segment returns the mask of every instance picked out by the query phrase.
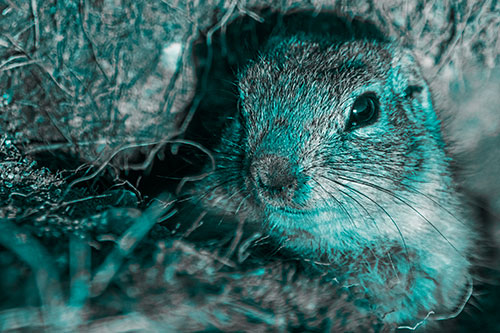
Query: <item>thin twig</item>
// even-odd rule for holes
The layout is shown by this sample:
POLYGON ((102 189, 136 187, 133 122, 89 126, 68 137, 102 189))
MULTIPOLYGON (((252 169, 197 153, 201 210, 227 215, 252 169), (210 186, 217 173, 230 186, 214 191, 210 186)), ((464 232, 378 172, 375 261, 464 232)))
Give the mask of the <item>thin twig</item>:
POLYGON ((34 46, 35 50, 37 50, 39 46, 40 38, 39 19, 38 12, 38 8, 37 1, 35 0, 31 0, 31 6, 34 22, 35 38, 34 42, 34 46))

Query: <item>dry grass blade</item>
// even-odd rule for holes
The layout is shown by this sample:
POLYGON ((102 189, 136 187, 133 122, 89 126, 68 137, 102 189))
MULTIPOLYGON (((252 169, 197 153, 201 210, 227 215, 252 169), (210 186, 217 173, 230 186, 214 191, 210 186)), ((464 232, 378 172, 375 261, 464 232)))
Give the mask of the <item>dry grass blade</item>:
POLYGON ((133 250, 138 244, 157 222, 162 214, 164 214, 173 202, 172 200, 166 208, 164 205, 163 200, 159 201, 154 201, 146 211, 139 217, 135 221, 129 229, 118 240, 114 249, 106 258, 103 264, 98 269, 94 275, 91 282, 91 290, 92 296, 96 296, 100 294, 104 291, 118 271, 123 261, 133 250))

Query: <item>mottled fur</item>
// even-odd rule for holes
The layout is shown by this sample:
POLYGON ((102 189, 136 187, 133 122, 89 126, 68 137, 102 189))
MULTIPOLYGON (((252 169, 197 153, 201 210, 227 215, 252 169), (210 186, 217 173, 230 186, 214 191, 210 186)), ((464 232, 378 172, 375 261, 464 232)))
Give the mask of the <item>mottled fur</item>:
POLYGON ((468 298, 470 290, 470 255, 473 251, 474 233, 456 190, 449 168, 449 161, 441 135, 440 123, 433 109, 429 90, 411 53, 394 43, 378 41, 325 39, 305 34, 272 37, 259 57, 238 74, 239 114, 227 127, 215 155, 216 166, 202 182, 197 183, 194 192, 199 194, 203 207, 213 214, 237 217, 249 224, 262 226, 275 240, 305 259, 327 262, 339 272, 339 279, 361 288, 378 304, 376 311, 388 322, 415 324, 433 310, 435 318, 452 316, 468 298), (376 96, 379 112, 374 124, 349 130, 348 121, 354 99, 367 91, 376 96), (288 175, 289 188, 276 195, 265 192, 258 179, 266 168, 281 168, 278 173, 288 175))

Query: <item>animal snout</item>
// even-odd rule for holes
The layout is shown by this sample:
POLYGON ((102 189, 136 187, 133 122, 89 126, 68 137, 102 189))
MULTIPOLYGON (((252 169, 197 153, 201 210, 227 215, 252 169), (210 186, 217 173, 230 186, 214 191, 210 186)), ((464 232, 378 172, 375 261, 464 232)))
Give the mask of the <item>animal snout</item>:
POLYGON ((264 154, 255 159, 252 163, 251 168, 252 177, 258 190, 265 198, 273 200, 280 199, 287 201, 290 201, 293 197, 296 190, 298 181, 291 164, 288 158, 282 156, 271 154, 264 154))

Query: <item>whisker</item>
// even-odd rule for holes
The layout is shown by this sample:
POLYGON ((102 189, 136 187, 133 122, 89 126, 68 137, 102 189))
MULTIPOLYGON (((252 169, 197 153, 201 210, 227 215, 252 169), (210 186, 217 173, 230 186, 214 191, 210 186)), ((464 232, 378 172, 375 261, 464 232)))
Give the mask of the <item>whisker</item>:
MULTIPOLYGON (((233 238, 226 253, 226 254, 222 257, 228 261, 236 249, 241 240, 243 233, 243 228, 245 221, 244 217, 240 217, 238 223, 238 225, 233 238)), ((222 268, 224 264, 221 262, 220 266, 215 269, 218 270, 222 268)))
POLYGON ((357 226, 351 215, 344 206, 331 192, 327 191, 321 183, 314 179, 313 179, 323 190, 324 191, 331 196, 327 197, 334 200, 345 213, 348 217, 348 218, 356 229, 357 227, 357 226))
MULTIPOLYGON (((405 184, 405 186, 414 192, 418 194, 423 196, 428 199, 433 203, 437 205, 445 211, 460 223, 466 225, 464 221, 460 219, 452 212, 429 195, 418 190, 413 186, 405 184)), ((339 168, 335 167, 334 170, 336 171, 340 171, 356 173, 360 174, 388 180, 395 181, 395 178, 390 176, 372 173, 362 171, 358 170, 352 170, 343 168, 339 168)), ((323 166, 331 168, 331 165, 325 165, 323 166)), ((344 164, 343 162, 338 164, 344 164)))
POLYGON ((355 202, 366 212, 373 222, 375 226, 379 232, 380 234, 380 230, 375 220, 368 210, 356 199, 348 193, 340 189, 337 190, 347 197, 348 197, 355 202))
MULTIPOLYGON (((346 192, 339 189, 337 190, 350 198, 354 201, 365 210, 365 212, 369 215, 373 222, 374 222, 375 226, 379 232, 380 234, 380 230, 375 220, 364 206, 356 199, 346 192)), ((350 215, 345 209, 341 202, 337 200, 331 192, 325 190, 321 183, 320 183, 314 179, 313 180, 329 194, 330 194, 330 198, 334 198, 336 202, 338 202, 340 207, 342 207, 349 217, 353 222, 354 227, 357 227, 350 215)), ((375 253, 371 247, 367 247, 368 250, 376 257, 375 253)), ((393 267, 394 269, 395 271, 395 267, 393 267)))
POLYGON ((225 185, 234 181, 237 181, 237 178, 229 178, 222 182, 218 183, 214 184, 216 185, 211 186, 207 189, 205 189, 205 191, 202 195, 194 194, 189 197, 190 198, 197 198, 197 200, 196 202, 198 203, 206 197, 206 196, 225 185))
POLYGON ((337 184, 346 188, 366 198, 376 205, 379 208, 387 215, 392 222, 396 228, 401 238, 406 253, 408 254, 406 243, 404 236, 401 231, 399 227, 395 221, 385 208, 384 208, 378 203, 375 200, 361 192, 347 185, 337 181, 333 179, 328 178, 322 175, 320 176, 322 177, 337 184))
POLYGON ((341 179, 352 182, 367 186, 373 188, 390 195, 397 200, 401 202, 407 206, 416 213, 428 223, 439 235, 445 239, 448 244, 460 255, 463 256, 460 252, 447 238, 438 228, 410 204, 406 201, 402 199, 391 191, 377 185, 365 181, 359 180, 348 176, 344 176, 336 175, 341 179))
POLYGON ((249 194, 243 198, 241 202, 237 208, 235 212, 235 216, 236 215, 238 214, 240 209, 245 201, 249 198, 251 194, 249 194))

